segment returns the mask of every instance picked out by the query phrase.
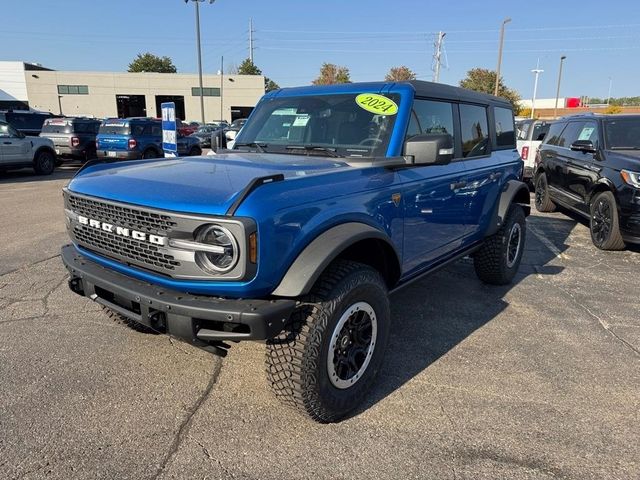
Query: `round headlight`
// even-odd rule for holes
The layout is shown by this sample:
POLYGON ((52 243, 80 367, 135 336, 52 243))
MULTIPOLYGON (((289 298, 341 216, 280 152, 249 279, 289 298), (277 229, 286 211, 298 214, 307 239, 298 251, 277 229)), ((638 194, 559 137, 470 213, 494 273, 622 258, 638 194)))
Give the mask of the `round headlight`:
POLYGON ((218 225, 207 225, 200 229, 196 236, 196 242, 217 247, 218 252, 208 251, 196 251, 196 260, 200 267, 213 273, 224 273, 230 271, 237 263, 239 256, 239 252, 238 245, 236 240, 229 230, 218 225))

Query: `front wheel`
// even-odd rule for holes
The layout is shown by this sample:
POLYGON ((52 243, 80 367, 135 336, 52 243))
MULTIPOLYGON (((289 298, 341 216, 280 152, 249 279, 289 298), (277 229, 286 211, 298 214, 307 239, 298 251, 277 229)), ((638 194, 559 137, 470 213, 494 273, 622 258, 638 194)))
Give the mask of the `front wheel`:
POLYGON ((276 396, 282 401, 319 422, 333 422, 339 420, 360 404, 374 382, 383 359, 389 333, 390 315, 386 284, 377 271, 365 265, 349 261, 337 261, 323 274, 308 297, 302 300, 302 306, 293 314, 288 326, 282 334, 267 343, 266 362, 267 378, 276 396))
POLYGON ((608 191, 597 194, 590 206, 590 211, 591 215, 590 222, 590 229, 592 241, 595 246, 603 250, 621 250, 625 248, 625 244, 619 229, 619 221, 616 202, 613 194, 608 191))
POLYGON ((524 211, 519 205, 511 204, 503 224, 495 234, 487 238, 481 248, 475 252, 473 257, 476 274, 483 282, 496 285, 504 285, 510 283, 517 272, 520 264, 524 249, 526 234, 526 223, 524 211))
POLYGON ((37 175, 48 175, 54 172, 56 159, 53 153, 45 150, 45 151, 38 152, 34 160, 34 169, 37 175))

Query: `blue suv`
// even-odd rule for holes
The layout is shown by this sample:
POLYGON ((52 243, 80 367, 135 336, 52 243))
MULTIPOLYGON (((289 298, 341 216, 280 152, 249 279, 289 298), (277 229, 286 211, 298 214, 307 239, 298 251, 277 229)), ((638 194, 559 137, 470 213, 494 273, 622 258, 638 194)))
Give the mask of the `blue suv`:
MULTIPOLYGON (((126 159, 124 160, 159 158, 164 156, 162 145, 162 128, 160 120, 149 118, 113 118, 104 120, 101 125, 96 140, 96 154, 98 158, 126 159)), ((177 140, 178 156, 197 156, 203 153, 198 139, 194 137, 179 136, 177 140)))
POLYGON ((166 333, 214 353, 225 354, 231 341, 266 340, 267 378, 278 398, 319 422, 338 421, 362 401, 380 369, 391 326, 389 293, 464 256, 472 256, 477 275, 486 284, 509 284, 518 270, 524 248, 530 191, 522 181, 523 163, 517 151, 512 106, 503 99, 440 84, 416 81, 396 83, 368 83, 283 89, 265 94, 237 138, 233 150, 218 151, 216 157, 95 164, 81 169, 63 192, 71 244, 62 248, 62 258, 70 273, 70 289, 101 304, 109 316, 141 330, 166 333))

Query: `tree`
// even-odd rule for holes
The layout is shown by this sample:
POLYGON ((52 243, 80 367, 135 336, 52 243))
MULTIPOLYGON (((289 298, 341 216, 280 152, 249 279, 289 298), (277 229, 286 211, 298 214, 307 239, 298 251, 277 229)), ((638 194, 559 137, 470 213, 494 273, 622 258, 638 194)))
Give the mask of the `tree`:
POLYGON ((317 85, 326 85, 347 83, 351 83, 349 70, 347 67, 339 66, 329 63, 323 63, 318 78, 312 81, 312 84, 317 85))
POLYGON ((392 67, 389 71, 385 77, 385 81, 401 81, 416 80, 416 74, 412 70, 405 66, 400 66, 398 67, 392 67))
POLYGON ((135 59, 128 65, 128 72, 146 72, 169 73, 177 73, 177 70, 170 57, 166 56, 160 57, 148 52, 143 54, 139 53, 135 59))
POLYGON ((239 65, 237 74, 242 75, 262 75, 262 70, 253 63, 251 59, 247 58, 239 65))
MULTIPOLYGON (((252 59, 246 58, 240 65, 237 69, 237 74, 242 75, 264 75, 260 68, 255 65, 251 60, 252 59)), ((278 89, 280 88, 278 84, 269 78, 265 76, 265 92, 267 92, 278 89)))
MULTIPOLYGON (((468 71, 466 77, 460 81, 460 86, 475 91, 484 93, 493 94, 496 80, 496 72, 491 70, 480 68, 475 68, 468 71)), ((507 87, 503 82, 501 77, 498 86, 498 96, 502 97, 508 100, 513 105, 514 114, 519 114, 520 110, 519 102, 521 98, 519 94, 514 90, 507 87)))

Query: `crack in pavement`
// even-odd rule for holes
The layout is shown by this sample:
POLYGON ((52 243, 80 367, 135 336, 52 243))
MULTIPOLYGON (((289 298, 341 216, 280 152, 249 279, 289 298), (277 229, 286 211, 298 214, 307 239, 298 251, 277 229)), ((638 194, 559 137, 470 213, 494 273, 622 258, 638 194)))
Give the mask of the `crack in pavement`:
POLYGON ((30 264, 24 265, 0 274, 0 278, 10 274, 15 273, 21 270, 40 264, 50 260, 57 257, 60 257, 61 255, 59 252, 58 254, 51 256, 41 260, 39 260, 30 264))
POLYGON ((224 478, 236 478, 234 474, 224 466, 220 460, 212 456, 208 450, 202 443, 198 441, 198 445, 202 448, 203 452, 208 458, 216 463, 223 471, 226 477, 224 478))
MULTIPOLYGON (((452 428, 454 435, 454 439, 460 440, 460 435, 452 418, 446 411, 444 407, 444 402, 443 402, 438 389, 436 395, 437 396, 441 411, 445 417, 449 422, 452 428)), ((458 460, 456 449, 455 445, 456 441, 454 441, 454 447, 452 450, 452 462, 450 466, 453 475, 453 479, 456 480, 457 478, 457 473, 455 468, 455 464, 458 460)))
POLYGON ((153 480, 158 479, 173 458, 177 453, 180 446, 188 433, 193 418, 209 395, 218 379, 222 366, 222 360, 216 365, 215 365, 209 381, 204 391, 189 411, 187 416, 180 426, 169 450, 155 474, 151 477, 153 480))

